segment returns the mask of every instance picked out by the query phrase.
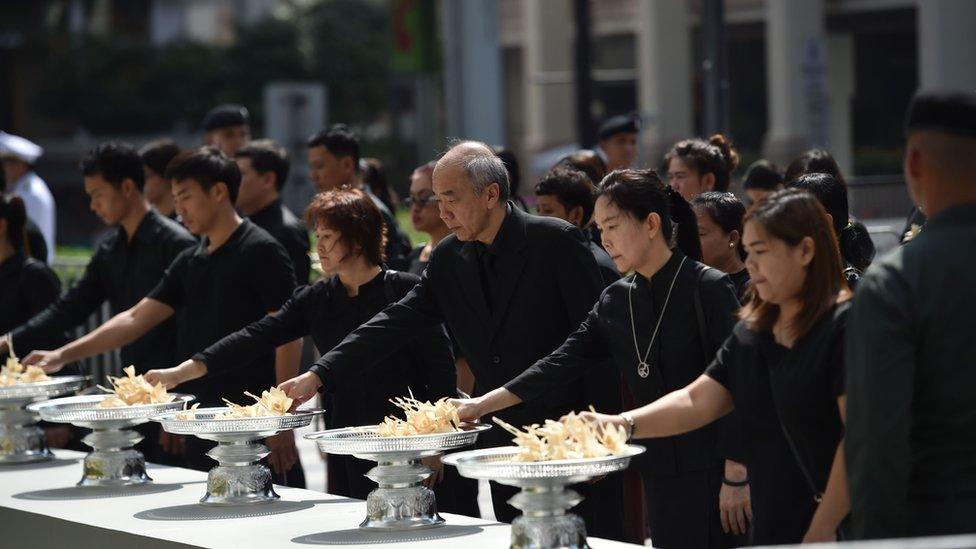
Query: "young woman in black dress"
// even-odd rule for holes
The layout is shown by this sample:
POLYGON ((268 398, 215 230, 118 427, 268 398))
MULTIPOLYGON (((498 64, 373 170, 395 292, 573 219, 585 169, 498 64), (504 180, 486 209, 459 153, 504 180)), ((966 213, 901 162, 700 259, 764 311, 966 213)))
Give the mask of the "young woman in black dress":
POLYGON ((750 209, 745 218, 744 241, 749 255, 747 261, 755 291, 740 313, 741 319, 705 374, 687 386, 643 407, 617 416, 586 413, 591 420, 620 425, 632 430, 634 437, 670 437, 706 426, 735 409, 742 423, 745 457, 750 475, 753 515, 753 543, 765 545, 833 540, 849 508, 843 448, 844 390, 843 343, 850 293, 845 283, 838 246, 825 210, 811 194, 791 189, 775 193, 750 209))
MULTIPOLYGON (((313 284, 298 288, 280 310, 222 339, 175 368, 147 371, 146 380, 165 383, 168 388, 205 376, 231 376, 240 359, 310 334, 319 350, 328 351, 361 324, 404 296, 420 279, 415 275, 385 269, 382 265, 385 236, 382 215, 369 197, 357 190, 335 190, 317 194, 306 212, 306 222, 315 228, 318 254, 323 271, 332 275, 313 284)), ((349 375, 333 393, 330 428, 377 424, 387 415, 402 413, 388 401, 412 392, 419 400, 456 396, 456 378, 450 340, 442 326, 424 333, 400 353, 386 360, 368 375, 349 375)), ((371 468, 371 463, 349 456, 330 456, 330 493, 364 499, 376 485, 362 475, 371 468)), ((224 395, 233 400, 244 395, 224 395)))
POLYGON ((742 244, 743 219, 745 212, 745 206, 733 193, 710 191, 697 196, 692 202, 697 217, 699 233, 702 249, 703 263, 728 274, 734 285, 740 301, 744 301, 749 282, 749 275, 744 263, 745 254, 742 244))
MULTIPOLYGON (((623 170, 610 173, 602 182, 594 213, 604 246, 621 272, 634 272, 606 288, 583 324, 560 348, 499 389, 476 398, 459 401, 462 418, 471 419, 548 394, 557 386, 590 372, 591 368, 615 364, 605 375, 614 377, 622 375, 638 404, 649 403, 699 377, 731 331, 739 304, 728 276, 699 262, 700 248, 694 211, 678 192, 664 184, 651 170, 623 170), (669 246, 673 235, 678 245, 673 249, 669 246)), ((639 441, 649 450, 638 462, 645 491, 651 537, 656 547, 728 547, 730 542, 723 530, 719 516, 719 491, 723 477, 724 457, 718 453, 716 427, 703 425, 698 429, 671 437, 639 441)))

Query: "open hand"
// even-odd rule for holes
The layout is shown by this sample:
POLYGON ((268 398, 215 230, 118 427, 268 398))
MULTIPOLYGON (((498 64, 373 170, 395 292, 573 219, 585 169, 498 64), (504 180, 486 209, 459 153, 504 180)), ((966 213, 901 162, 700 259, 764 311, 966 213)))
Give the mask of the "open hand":
POLYGON ((319 377, 315 374, 311 372, 307 372, 279 384, 278 388, 286 393, 287 396, 295 401, 293 409, 314 397, 322 383, 319 377))
POLYGON ((21 362, 25 366, 35 366, 40 367, 45 373, 53 373, 62 369, 65 363, 59 351, 56 350, 52 351, 33 351, 21 362))

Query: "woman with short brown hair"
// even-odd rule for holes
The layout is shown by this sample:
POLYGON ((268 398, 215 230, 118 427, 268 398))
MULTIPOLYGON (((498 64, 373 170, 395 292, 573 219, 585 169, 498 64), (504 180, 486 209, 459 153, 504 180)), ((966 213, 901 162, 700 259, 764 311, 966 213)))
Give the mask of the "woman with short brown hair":
MULTIPOLYGON (((311 334, 317 348, 323 352, 330 350, 361 324, 404 296, 420 279, 415 275, 386 269, 383 265, 386 229, 380 211, 370 198, 359 190, 333 190, 317 194, 306 211, 307 224, 315 229, 320 266, 328 276, 313 284, 298 288, 280 310, 222 339, 175 368, 147 371, 146 378, 152 382, 163 382, 169 388, 206 375, 226 375, 246 357, 311 334)), ((400 412, 389 400, 412 392, 420 401, 456 395, 456 379, 450 341, 442 326, 423 333, 401 352, 384 361, 367 376, 359 374, 344 377, 332 395, 330 428, 377 424, 387 415, 400 412)), ((370 463, 350 456, 329 456, 331 493, 364 500, 374 486, 364 475, 371 467, 370 463)))

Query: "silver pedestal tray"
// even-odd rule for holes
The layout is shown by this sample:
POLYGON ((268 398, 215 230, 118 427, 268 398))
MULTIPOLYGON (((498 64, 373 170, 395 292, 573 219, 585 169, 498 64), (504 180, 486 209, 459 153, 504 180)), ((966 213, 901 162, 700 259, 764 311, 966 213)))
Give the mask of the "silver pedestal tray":
POLYGON ((210 505, 237 505, 270 502, 280 498, 273 489, 269 467, 259 462, 271 452, 260 440, 284 431, 304 427, 310 424, 314 417, 322 414, 325 410, 299 410, 289 415, 235 419, 219 419, 215 417, 229 409, 224 407, 214 408, 203 408, 195 410, 194 419, 177 419, 178 412, 163 414, 151 419, 161 423, 164 430, 172 434, 189 435, 219 443, 206 454, 219 463, 208 472, 207 491, 200 503, 210 505))
POLYGON ((26 408, 31 403, 76 392, 89 384, 90 376, 60 376, 47 381, 0 387, 0 464, 19 464, 46 460, 54 457, 47 445, 43 431, 36 424, 39 416, 26 408))
POLYGON ((376 434, 376 426, 337 429, 306 435, 307 439, 314 440, 322 452, 339 455, 351 455, 363 460, 376 461, 377 465, 365 475, 379 485, 367 497, 367 517, 360 525, 362 529, 385 531, 400 531, 435 527, 444 523, 444 519, 438 515, 434 492, 421 484, 433 472, 420 460, 473 444, 481 432, 491 429, 490 425, 474 423, 463 423, 460 431, 429 435, 382 437, 376 434))
POLYGON ((631 458, 646 451, 643 447, 629 445, 623 454, 598 458, 536 462, 523 462, 513 461, 518 452, 516 447, 494 448, 457 453, 446 457, 444 463, 457 467, 460 475, 469 478, 491 480, 507 485, 521 488, 521 492, 509 500, 511 504, 523 513, 512 522, 511 548, 534 549, 558 548, 579 549, 588 548, 584 523, 580 517, 566 512, 583 499, 576 492, 565 487, 628 468, 631 458))
POLYGON ((191 395, 171 394, 176 397, 172 402, 99 409, 99 403, 112 395, 105 394, 68 397, 30 405, 28 409, 37 413, 46 421, 72 424, 93 430, 81 440, 94 449, 84 459, 83 475, 77 486, 122 486, 143 484, 153 481, 146 473, 144 454, 132 447, 142 440, 143 436, 130 428, 148 422, 151 417, 165 411, 181 409, 195 398, 191 395))

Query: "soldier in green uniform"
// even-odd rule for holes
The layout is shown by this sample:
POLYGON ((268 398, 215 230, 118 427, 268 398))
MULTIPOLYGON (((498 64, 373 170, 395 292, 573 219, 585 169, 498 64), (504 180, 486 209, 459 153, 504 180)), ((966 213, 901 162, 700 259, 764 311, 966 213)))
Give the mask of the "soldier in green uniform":
POLYGON ((861 538, 887 538, 976 532, 976 286, 976 91, 953 93, 919 92, 910 106, 906 122, 907 144, 904 171, 912 199, 929 221, 915 238, 871 267, 860 282, 849 320, 846 354, 848 402, 846 446, 854 537, 861 538))

